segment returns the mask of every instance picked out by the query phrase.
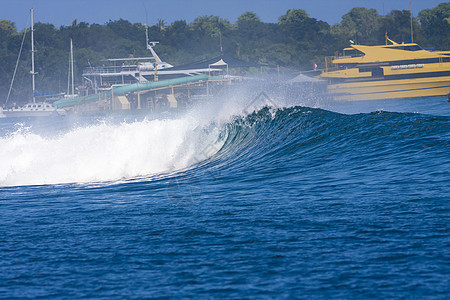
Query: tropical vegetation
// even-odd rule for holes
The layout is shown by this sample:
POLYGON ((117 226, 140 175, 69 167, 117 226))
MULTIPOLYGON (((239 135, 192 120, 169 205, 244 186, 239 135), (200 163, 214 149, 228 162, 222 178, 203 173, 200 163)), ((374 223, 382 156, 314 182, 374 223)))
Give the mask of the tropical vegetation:
MULTIPOLYGON (((312 69, 314 62, 321 66, 325 56, 330 56, 348 45, 350 40, 359 44, 384 44, 386 32, 391 39, 400 42, 410 41, 411 23, 409 10, 394 10, 386 15, 381 15, 374 9, 355 7, 344 15, 340 23, 331 25, 326 22, 310 17, 304 9, 293 9, 280 16, 278 23, 264 23, 254 12, 244 12, 237 20, 235 24, 218 16, 202 16, 189 23, 184 20, 179 20, 168 25, 163 19, 148 28, 151 39, 160 42, 155 48, 160 56, 166 61, 174 65, 216 56, 223 54, 247 61, 255 62, 269 66, 280 66, 300 70, 312 69)), ((73 38, 75 62, 76 79, 80 84, 82 71, 85 67, 103 65, 103 58, 133 57, 148 56, 145 46, 145 25, 121 19, 102 24, 90 24, 74 20, 70 26, 57 27, 51 24, 35 23, 36 65, 38 90, 59 92, 67 89, 69 42, 73 38)), ((414 40, 422 46, 443 50, 450 50, 450 2, 439 4, 436 8, 422 10, 412 21, 414 40)), ((7 20, 0 20, 0 105, 5 102, 24 31, 18 32, 15 24, 7 20)), ((26 38, 11 96, 13 102, 23 102, 30 98, 31 75, 29 77, 30 63, 30 39, 26 38)))

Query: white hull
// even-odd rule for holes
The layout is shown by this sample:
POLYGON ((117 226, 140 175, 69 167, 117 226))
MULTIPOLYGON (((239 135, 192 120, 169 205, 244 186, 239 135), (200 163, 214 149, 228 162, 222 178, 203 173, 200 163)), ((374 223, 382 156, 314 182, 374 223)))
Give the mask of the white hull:
POLYGON ((65 112, 64 114, 60 114, 59 112, 55 110, 56 111, 44 111, 38 112, 40 111, 30 112, 10 111, 3 111, 3 115, 4 116, 0 115, 0 119, 2 117, 6 118, 25 117, 45 117, 54 116, 65 115, 65 112))
POLYGON ((47 103, 31 103, 22 107, 16 108, 6 109, 0 110, 0 117, 40 117, 59 116, 66 115, 66 111, 63 109, 56 109, 51 105, 47 103))
MULTIPOLYGON (((36 74, 34 66, 34 28, 33 13, 33 9, 30 10, 31 24, 31 55, 32 69, 30 73, 32 76, 32 82, 33 102, 25 105, 21 107, 10 108, 4 109, 0 108, 0 118, 11 117, 45 117, 62 115, 66 115, 66 111, 62 109, 57 109, 51 104, 44 101, 36 102, 35 99, 36 92, 35 85, 35 76, 36 74)), ((11 83, 10 92, 14 81, 15 72, 11 83)), ((19 57, 20 57, 21 52, 20 50, 19 57)), ((7 98, 6 103, 9 102, 7 98)), ((72 66, 72 72, 73 70, 73 64, 72 66)), ((73 57, 72 60, 73 63, 73 57)), ((73 81, 72 84, 73 87, 73 81)), ((9 93, 8 96, 9 99, 9 93)))

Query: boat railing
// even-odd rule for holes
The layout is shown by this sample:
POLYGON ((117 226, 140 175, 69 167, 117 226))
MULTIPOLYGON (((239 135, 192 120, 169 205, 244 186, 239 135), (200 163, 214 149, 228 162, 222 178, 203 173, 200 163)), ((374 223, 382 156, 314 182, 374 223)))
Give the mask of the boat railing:
POLYGON ((108 74, 126 72, 137 72, 139 71, 137 67, 138 66, 113 66, 111 67, 89 67, 84 69, 83 75, 102 74, 108 74))
POLYGON ((337 58, 337 55, 334 56, 325 56, 325 72, 331 71, 335 69, 337 69, 337 65, 332 62, 337 58))

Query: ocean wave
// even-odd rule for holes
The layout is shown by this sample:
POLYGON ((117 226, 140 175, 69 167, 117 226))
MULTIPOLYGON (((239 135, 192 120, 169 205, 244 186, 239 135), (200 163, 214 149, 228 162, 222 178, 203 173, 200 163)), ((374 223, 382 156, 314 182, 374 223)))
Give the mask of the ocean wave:
POLYGON ((219 134, 219 130, 200 128, 195 120, 185 118, 173 120, 147 120, 117 124, 110 124, 103 122, 93 125, 76 128, 54 137, 48 137, 21 129, 5 137, 0 138, 0 186, 30 185, 72 183, 103 182, 157 174, 185 168, 213 154, 213 152, 201 152, 208 144, 220 148, 219 134))
MULTIPOLYGON (((170 118, 137 120, 117 123, 103 120, 70 127, 47 135, 24 125, 18 125, 0 138, 0 186, 112 182, 137 178, 145 178, 165 174, 174 174, 203 165, 230 173, 237 172, 244 176, 247 171, 265 173, 264 168, 271 169, 271 174, 290 174, 316 167, 329 168, 323 172, 332 173, 344 168, 354 175, 378 167, 391 167, 376 162, 381 160, 388 161, 402 169, 402 164, 423 163, 425 153, 429 152, 433 155, 443 155, 449 143, 449 117, 424 115, 412 113, 395 113, 381 111, 348 115, 317 108, 300 106, 263 95, 242 97, 237 94, 217 103, 195 108, 185 114, 170 118), (258 102, 247 100, 259 98, 258 102)), ((440 169, 449 162, 444 161, 435 168, 440 169)))

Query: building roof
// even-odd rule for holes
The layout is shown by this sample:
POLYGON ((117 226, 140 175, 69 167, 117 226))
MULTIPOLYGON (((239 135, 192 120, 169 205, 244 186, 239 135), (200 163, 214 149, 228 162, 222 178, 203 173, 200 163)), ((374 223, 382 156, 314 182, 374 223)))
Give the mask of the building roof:
POLYGON ((210 67, 215 67, 228 65, 229 68, 240 68, 257 67, 261 66, 259 64, 253 63, 248 62, 234 58, 225 56, 218 56, 213 58, 181 65, 166 69, 164 70, 174 70, 197 69, 206 69, 210 67))

